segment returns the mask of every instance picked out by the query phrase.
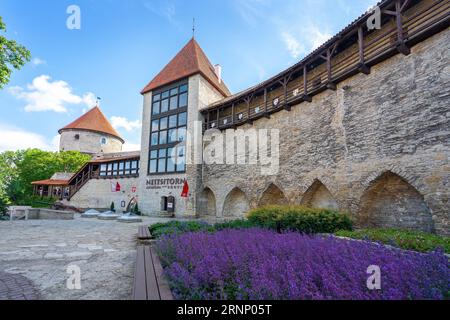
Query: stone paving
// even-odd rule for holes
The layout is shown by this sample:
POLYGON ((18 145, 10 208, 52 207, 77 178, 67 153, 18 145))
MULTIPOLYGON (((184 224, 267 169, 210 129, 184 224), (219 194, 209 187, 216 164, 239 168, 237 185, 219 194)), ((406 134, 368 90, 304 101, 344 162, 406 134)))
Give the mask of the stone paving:
POLYGON ((0 299, 42 299, 55 300, 76 299, 125 300, 130 299, 132 288, 137 240, 136 240, 138 225, 167 221, 167 219, 151 218, 144 218, 143 223, 137 224, 130 224, 82 218, 77 215, 74 220, 61 221, 57 220, 0 221, 0 299), (71 275, 68 271, 68 266, 79 266, 81 273, 81 290, 68 290, 67 281, 71 275))
POLYGON ((39 298, 37 290, 31 281, 27 278, 21 275, 16 274, 12 274, 0 272, 0 300, 36 300, 39 298))

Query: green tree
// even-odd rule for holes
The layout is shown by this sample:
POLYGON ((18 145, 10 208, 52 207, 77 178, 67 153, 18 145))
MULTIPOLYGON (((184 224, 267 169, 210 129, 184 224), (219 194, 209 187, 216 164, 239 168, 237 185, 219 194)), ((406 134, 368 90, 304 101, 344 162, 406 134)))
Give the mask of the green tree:
POLYGON ((3 179, 0 172, 0 188, 3 184, 8 200, 15 204, 21 204, 31 196, 33 188, 31 182, 48 179, 57 172, 77 172, 86 162, 90 160, 90 156, 73 151, 61 152, 49 152, 36 149, 30 149, 25 151, 20 151, 13 153, 6 152, 1 154, 0 159, 0 170, 4 167, 12 168, 11 171, 4 169, 3 179))
MULTIPOLYGON (((12 68, 19 70, 27 61, 30 61, 31 55, 29 51, 23 46, 19 44, 13 40, 8 40, 5 36, 0 35, 0 90, 9 82, 12 71, 12 68)), ((6 26, 3 21, 0 15, 0 32, 6 32, 6 26)))
POLYGON ((0 154, 0 214, 6 212, 6 207, 11 204, 11 200, 8 193, 9 189, 13 182, 17 180, 18 174, 16 163, 21 159, 23 155, 22 151, 15 152, 7 151, 0 154))

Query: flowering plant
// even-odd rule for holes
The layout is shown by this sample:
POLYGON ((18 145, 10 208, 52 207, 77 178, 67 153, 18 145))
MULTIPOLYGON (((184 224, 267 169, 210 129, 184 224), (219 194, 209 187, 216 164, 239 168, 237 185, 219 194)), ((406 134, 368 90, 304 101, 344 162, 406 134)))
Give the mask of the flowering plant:
POLYGON ((382 299, 444 299, 449 290, 449 282, 450 276, 447 257, 440 251, 424 254, 389 248, 377 243, 339 239, 331 236, 309 236, 296 233, 279 234, 273 231, 253 228, 255 229, 223 230, 215 233, 201 232, 164 236, 157 247, 167 277, 175 297, 179 299, 243 299, 260 300, 267 299, 284 300, 307 299, 331 300, 382 299), (379 266, 381 273, 381 290, 370 290, 367 283, 369 277, 368 268, 374 265, 379 266))

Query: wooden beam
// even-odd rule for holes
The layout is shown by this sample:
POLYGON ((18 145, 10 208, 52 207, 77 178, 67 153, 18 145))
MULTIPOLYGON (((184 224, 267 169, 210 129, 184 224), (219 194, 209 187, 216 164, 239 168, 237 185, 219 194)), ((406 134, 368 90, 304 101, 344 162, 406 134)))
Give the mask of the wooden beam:
POLYGON ((292 73, 290 74, 284 78, 283 82, 284 96, 284 109, 287 111, 291 111, 291 107, 292 106, 288 105, 287 100, 288 93, 287 92, 287 86, 292 76, 292 73))
POLYGON ((267 92, 267 88, 265 88, 264 91, 264 99, 265 113, 265 117, 269 119, 270 119, 270 114, 268 112, 268 103, 267 92))
POLYGON ((359 60, 360 60, 358 69, 359 71, 360 72, 367 75, 370 74, 370 68, 365 64, 364 45, 364 39, 363 28, 361 27, 359 27, 358 31, 358 35, 359 55, 359 60))
POLYGON ((247 122, 250 123, 251 123, 250 116, 250 104, 251 98, 249 97, 247 97, 243 100, 246 102, 247 106, 247 122))
POLYGON ((304 91, 303 95, 302 100, 308 102, 312 102, 312 98, 308 95, 308 91, 307 86, 308 85, 307 78, 307 68, 306 64, 304 64, 303 69, 303 75, 304 87, 304 91))
POLYGON ((328 80, 327 84, 327 88, 331 90, 336 90, 336 83, 335 85, 332 81, 332 72, 331 59, 333 52, 330 48, 329 50, 328 48, 327 53, 326 59, 327 63, 327 76, 328 80))
POLYGON ((218 108, 217 111, 217 125, 216 123, 217 127, 218 129, 220 125, 220 123, 219 125, 220 117, 220 108, 218 108))
POLYGON ((398 38, 397 43, 397 50, 401 53, 405 55, 409 55, 410 53, 410 48, 405 44, 404 37, 403 23, 402 6, 401 0, 397 0, 395 3, 396 21, 398 38))
POLYGON ((401 12, 404 12, 406 8, 410 2, 410 0, 405 0, 401 7, 401 12))
POLYGON ((232 125, 236 124, 235 123, 235 104, 233 101, 232 106, 232 125))

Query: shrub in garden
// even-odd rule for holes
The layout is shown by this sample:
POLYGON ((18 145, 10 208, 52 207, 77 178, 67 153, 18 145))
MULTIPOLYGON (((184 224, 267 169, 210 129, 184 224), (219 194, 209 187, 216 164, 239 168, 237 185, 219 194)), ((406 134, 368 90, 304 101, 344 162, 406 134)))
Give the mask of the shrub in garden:
POLYGON ((151 233, 155 238, 159 238, 165 235, 178 234, 189 232, 193 232, 204 231, 213 232, 226 229, 245 229, 255 227, 255 224, 247 220, 242 219, 238 220, 234 220, 226 222, 218 223, 211 225, 205 222, 201 221, 173 221, 166 223, 158 223, 150 226, 149 228, 151 233))
POLYGON ((299 206, 266 206, 249 211, 248 220, 256 225, 273 229, 280 231, 296 231, 309 234, 322 233, 333 233, 339 230, 352 230, 352 222, 348 215, 340 212, 323 209, 318 209, 299 206))
POLYGON ((158 238, 165 235, 176 235, 189 232, 208 231, 213 231, 213 227, 205 222, 191 221, 172 221, 167 223, 158 223, 150 226, 149 228, 151 233, 153 237, 158 238))
POLYGON ((273 231, 260 229, 242 229, 240 230, 225 230, 214 233, 205 232, 189 233, 164 237, 158 244, 157 248, 173 293, 176 299, 249 299, 253 300, 270 299, 280 300, 287 299, 412 299, 443 299, 449 290, 449 277, 448 260, 442 252, 424 254, 388 248, 377 244, 361 241, 350 241, 332 237, 303 235, 299 233, 290 233, 280 234, 273 231), (372 265, 378 265, 381 269, 381 290, 368 290, 367 285, 367 268, 372 265))
POLYGON ((213 225, 214 230, 218 231, 226 229, 245 229, 252 228, 256 226, 255 223, 251 222, 252 221, 241 219, 237 219, 239 220, 234 220, 226 222, 218 223, 217 223, 213 225))
POLYGON ((441 248, 448 254, 450 254, 450 237, 441 236, 414 231, 389 229, 364 229, 366 230, 348 231, 340 230, 335 235, 349 238, 367 240, 383 243, 399 247, 399 248, 421 252, 429 252, 441 248))

